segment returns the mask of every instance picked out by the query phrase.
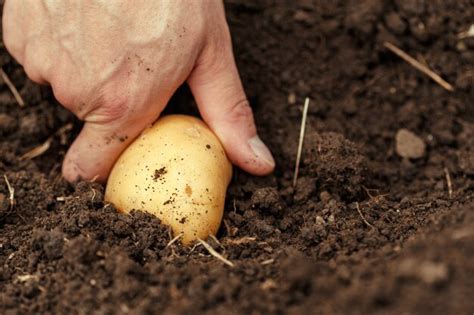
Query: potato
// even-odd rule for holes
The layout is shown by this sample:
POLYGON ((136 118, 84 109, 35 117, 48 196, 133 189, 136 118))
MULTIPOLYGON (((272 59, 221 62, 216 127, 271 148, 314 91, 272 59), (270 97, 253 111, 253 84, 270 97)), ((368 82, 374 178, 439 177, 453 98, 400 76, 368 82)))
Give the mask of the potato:
POLYGON ((232 175, 232 167, 218 139, 203 121, 194 117, 182 115, 163 116, 151 127, 147 129, 124 151, 116 162, 110 174, 106 189, 105 200, 114 204, 118 210, 127 213, 133 209, 149 212, 161 219, 162 223, 171 226, 175 236, 183 232, 182 243, 188 245, 198 238, 206 239, 209 234, 215 235, 222 220, 226 191, 232 175))

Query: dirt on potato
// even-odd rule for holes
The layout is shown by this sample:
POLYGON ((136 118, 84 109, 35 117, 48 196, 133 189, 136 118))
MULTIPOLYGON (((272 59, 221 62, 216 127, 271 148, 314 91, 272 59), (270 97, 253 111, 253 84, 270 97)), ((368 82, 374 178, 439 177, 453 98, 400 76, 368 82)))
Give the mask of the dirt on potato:
MULTIPOLYGON (((27 106, 20 108, 4 82, 0 86, 0 314, 424 314, 473 314, 474 306, 474 37, 466 35, 474 20, 474 4, 471 0, 449 1, 370 0, 358 1, 254 1, 228 0, 226 6, 237 63, 263 139, 269 144, 278 163, 274 174, 260 179, 236 169, 227 197, 224 220, 216 240, 209 238, 208 243, 235 266, 228 266, 200 246, 190 249, 172 243, 169 229, 152 216, 137 211, 124 216, 103 200, 104 186, 86 181, 71 186, 61 178, 61 163, 67 149, 81 128, 81 122, 56 103, 49 87, 34 85, 1 45, 0 64, 22 96, 27 106), (394 44, 454 85, 451 93, 385 48, 385 41, 394 44), (296 186, 292 185, 304 98, 311 98, 299 176, 296 186), (35 158, 23 155, 49 140, 49 148, 35 158), (406 136, 397 136, 402 129, 406 136)), ((197 113, 188 88, 181 88, 173 99, 167 111, 189 114, 197 113)))

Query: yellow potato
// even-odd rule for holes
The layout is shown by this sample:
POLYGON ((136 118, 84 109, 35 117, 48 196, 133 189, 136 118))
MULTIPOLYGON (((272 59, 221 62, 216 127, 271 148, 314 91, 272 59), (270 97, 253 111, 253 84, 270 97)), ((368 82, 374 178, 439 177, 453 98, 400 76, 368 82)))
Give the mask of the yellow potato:
POLYGON ((206 238, 210 234, 216 234, 222 220, 226 191, 232 175, 232 167, 218 139, 204 122, 194 117, 182 115, 171 115, 160 118, 154 125, 143 132, 121 155, 115 164, 108 179, 105 196, 105 200, 114 204, 117 209, 127 213, 133 209, 146 211, 161 219, 162 223, 171 226, 175 236, 183 232, 182 243, 188 245, 198 238, 206 238))

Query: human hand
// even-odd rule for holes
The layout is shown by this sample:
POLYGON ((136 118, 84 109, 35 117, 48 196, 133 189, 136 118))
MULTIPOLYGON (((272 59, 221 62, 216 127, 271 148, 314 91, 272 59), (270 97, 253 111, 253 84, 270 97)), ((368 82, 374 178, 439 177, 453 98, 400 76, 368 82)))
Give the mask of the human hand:
POLYGON ((34 82, 51 84, 55 96, 60 103, 85 121, 83 129, 68 151, 63 164, 63 175, 67 180, 90 179, 97 176, 104 181, 118 156, 143 129, 156 120, 177 88, 186 81, 190 86, 204 120, 220 139, 231 161, 238 166, 254 175, 265 175, 274 169, 274 161, 270 152, 257 135, 252 112, 244 92, 234 60, 230 37, 222 2, 217 0, 151 1, 147 0, 131 1, 124 0, 110 1, 42 0, 5 0, 3 15, 3 38, 5 46, 17 61, 24 66, 25 72, 34 82))

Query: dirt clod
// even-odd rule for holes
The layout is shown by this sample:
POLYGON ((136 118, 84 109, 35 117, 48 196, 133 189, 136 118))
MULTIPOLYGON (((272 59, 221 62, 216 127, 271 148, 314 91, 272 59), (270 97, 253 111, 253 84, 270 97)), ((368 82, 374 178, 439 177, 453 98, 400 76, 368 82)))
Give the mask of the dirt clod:
POLYGON ((305 170, 301 173, 307 173, 312 177, 317 179, 315 184, 319 189, 323 189, 344 199, 349 199, 353 198, 359 194, 361 190, 368 172, 367 166, 365 158, 360 152, 356 144, 344 138, 341 134, 333 133, 311 133, 306 136, 304 157, 304 164, 305 170))

